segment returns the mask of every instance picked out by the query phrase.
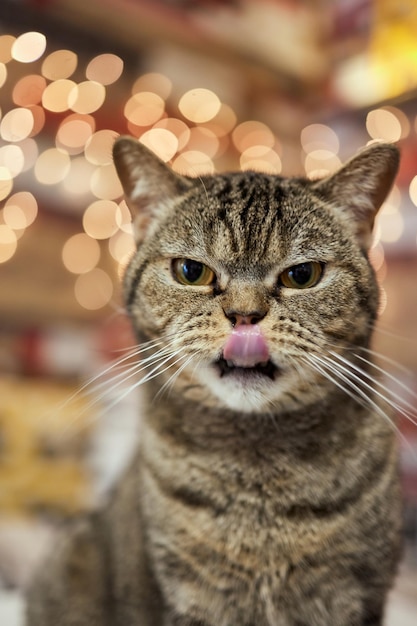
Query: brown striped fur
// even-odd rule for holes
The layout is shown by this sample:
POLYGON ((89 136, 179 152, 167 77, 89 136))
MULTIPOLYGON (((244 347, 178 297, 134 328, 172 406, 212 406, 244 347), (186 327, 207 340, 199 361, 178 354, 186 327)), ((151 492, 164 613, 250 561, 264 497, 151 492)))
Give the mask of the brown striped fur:
MULTIPOLYGON (((390 188, 398 167, 398 150, 392 145, 376 144, 363 151, 332 176, 316 182, 246 172, 191 179, 176 174, 136 141, 121 137, 114 146, 115 163, 135 220, 138 249, 127 270, 125 282, 126 305, 140 343, 159 338, 176 352, 172 366, 147 382, 140 450, 104 510, 81 522, 40 575, 30 595, 29 626, 381 626, 386 596, 395 575, 400 549, 401 510, 397 468, 397 444, 392 423, 382 415, 386 408, 371 388, 360 396, 340 377, 326 378, 322 359, 332 353, 355 364, 369 345, 378 307, 378 287, 367 255, 374 217, 390 188), (233 315, 247 315, 256 314, 276 369, 273 377, 223 376, 215 364, 230 334, 233 315), (215 272, 216 282, 200 287, 178 284, 171 271, 172 258, 200 260, 215 272), (325 270, 320 281, 310 289, 286 289, 277 278, 285 269, 307 261, 321 262, 325 270)), ((364 378, 373 365, 361 363, 364 378)))

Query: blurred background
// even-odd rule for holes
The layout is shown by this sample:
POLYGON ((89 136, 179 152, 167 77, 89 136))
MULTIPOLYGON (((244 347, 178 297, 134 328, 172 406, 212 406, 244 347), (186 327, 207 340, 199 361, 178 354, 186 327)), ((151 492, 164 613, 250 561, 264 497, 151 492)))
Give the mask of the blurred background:
POLYGON ((192 175, 234 169, 257 169, 277 174, 315 177, 329 173, 371 140, 398 141, 403 155, 397 182, 379 215, 371 255, 381 283, 381 312, 373 349, 385 355, 380 365, 389 372, 387 384, 401 399, 405 415, 398 414, 404 488, 406 496, 405 553, 400 580, 391 602, 387 626, 417 624, 417 152, 417 3, 413 0, 132 0, 1 0, 0 11, 0 568, 0 623, 7 625, 22 624, 22 601, 14 589, 21 589, 52 540, 57 524, 95 503, 120 470, 136 437, 137 395, 125 395, 122 386, 105 376, 95 380, 93 394, 71 394, 134 344, 123 311, 119 280, 133 247, 130 219, 111 160, 111 146, 117 134, 130 134, 142 141, 177 171, 192 175))

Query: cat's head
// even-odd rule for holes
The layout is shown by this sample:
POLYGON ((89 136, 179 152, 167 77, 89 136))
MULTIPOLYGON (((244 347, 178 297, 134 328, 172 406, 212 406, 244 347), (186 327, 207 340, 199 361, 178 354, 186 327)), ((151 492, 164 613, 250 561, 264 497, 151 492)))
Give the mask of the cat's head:
MULTIPOLYGON (((333 384, 330 361, 354 346, 367 347, 378 307, 378 289, 368 256, 374 218, 391 187, 398 168, 399 155, 395 145, 374 144, 361 152, 333 175, 319 181, 292 179, 252 172, 232 173, 193 178, 178 175, 136 140, 121 137, 114 145, 114 160, 133 218, 138 247, 126 273, 125 283, 126 305, 141 341, 154 340, 154 360, 149 362, 150 377, 159 375, 161 384, 183 393, 198 389, 200 401, 249 412, 307 404, 328 385, 333 384)), ((344 384, 340 376, 335 383, 344 384)))

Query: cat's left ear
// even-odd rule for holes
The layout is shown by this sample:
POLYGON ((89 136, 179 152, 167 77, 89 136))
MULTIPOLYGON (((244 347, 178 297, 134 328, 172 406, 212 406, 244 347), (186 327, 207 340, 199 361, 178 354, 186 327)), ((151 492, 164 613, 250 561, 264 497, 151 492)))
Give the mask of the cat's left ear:
POLYGON ((313 189, 319 192, 322 197, 333 205, 336 210, 345 212, 353 220, 360 244, 365 249, 370 248, 372 237, 372 230, 375 217, 380 207, 390 191, 399 167, 400 154, 398 148, 394 144, 380 143, 375 143, 362 150, 335 173, 328 177, 313 184, 313 189))
POLYGON ((152 152, 137 140, 130 137, 120 137, 115 142, 113 148, 113 160, 124 191, 126 201, 132 214, 136 240, 141 241, 146 234, 154 219, 172 206, 176 198, 188 190, 191 185, 188 179, 177 174, 152 152))

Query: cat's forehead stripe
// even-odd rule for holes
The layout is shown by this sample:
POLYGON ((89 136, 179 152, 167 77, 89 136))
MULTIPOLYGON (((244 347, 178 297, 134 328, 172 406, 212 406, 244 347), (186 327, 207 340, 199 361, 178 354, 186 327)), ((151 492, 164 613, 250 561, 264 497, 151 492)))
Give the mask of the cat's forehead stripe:
POLYGON ((220 226, 226 230, 231 251, 235 254, 241 252, 247 255, 249 245, 251 252, 258 256, 265 254, 273 234, 277 228, 277 224, 282 218, 282 206, 286 193, 280 178, 250 172, 225 176, 221 175, 211 180, 207 188, 207 192, 211 198, 211 204, 215 211, 211 211, 206 216, 208 232, 212 232, 216 221, 221 221, 220 226))

